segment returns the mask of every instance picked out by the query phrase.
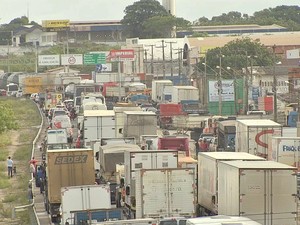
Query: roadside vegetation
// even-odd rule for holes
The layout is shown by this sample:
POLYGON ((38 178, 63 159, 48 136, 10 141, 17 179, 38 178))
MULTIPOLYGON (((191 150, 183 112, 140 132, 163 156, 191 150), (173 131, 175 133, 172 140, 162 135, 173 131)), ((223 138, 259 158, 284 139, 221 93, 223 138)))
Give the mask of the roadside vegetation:
POLYGON ((3 111, 0 111, 0 123, 3 124, 3 119, 6 118, 5 127, 0 130, 0 209, 0 225, 2 221, 7 224, 31 224, 30 219, 32 216, 32 210, 27 210, 16 213, 16 218, 12 218, 13 207, 29 204, 27 190, 28 192, 28 183, 31 178, 28 163, 31 157, 32 143, 38 131, 38 126, 41 123, 38 110, 31 100, 22 98, 12 98, 0 97, 0 106, 3 111), (6 160, 8 156, 11 156, 16 166, 16 173, 12 178, 8 178, 7 173, 6 160))

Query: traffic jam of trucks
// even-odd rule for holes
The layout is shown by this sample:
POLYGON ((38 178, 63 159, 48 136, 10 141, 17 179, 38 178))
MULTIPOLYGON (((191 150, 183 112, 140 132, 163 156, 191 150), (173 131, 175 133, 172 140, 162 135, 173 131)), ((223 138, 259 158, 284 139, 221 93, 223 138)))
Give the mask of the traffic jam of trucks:
POLYGON ((137 83, 119 88, 116 75, 107 73, 89 80, 82 79, 78 74, 67 74, 24 77, 22 84, 23 95, 31 96, 43 112, 48 124, 43 152, 45 157, 46 169, 44 200, 45 211, 49 213, 52 223, 65 225, 96 224, 137 224, 141 225, 152 224, 166 225, 203 224, 281 225, 298 225, 298 179, 300 138, 295 135, 284 136, 288 128, 261 115, 227 116, 215 116, 207 114, 199 100, 199 89, 192 86, 175 86, 171 80, 152 80, 152 88, 137 83), (108 106, 113 102, 113 107, 108 106), (72 86, 67 85, 72 82, 72 86))

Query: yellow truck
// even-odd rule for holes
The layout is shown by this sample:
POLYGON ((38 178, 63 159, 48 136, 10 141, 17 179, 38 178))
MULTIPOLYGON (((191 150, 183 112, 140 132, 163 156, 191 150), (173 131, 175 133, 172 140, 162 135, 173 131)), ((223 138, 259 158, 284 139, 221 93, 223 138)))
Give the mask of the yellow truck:
POLYGON ((94 166, 93 149, 60 149, 56 150, 47 150, 46 159, 47 164, 46 168, 45 203, 46 212, 50 213, 52 223, 60 223, 61 217, 60 209, 61 201, 61 188, 66 187, 72 186, 87 185, 91 185, 95 184, 95 175, 94 166))

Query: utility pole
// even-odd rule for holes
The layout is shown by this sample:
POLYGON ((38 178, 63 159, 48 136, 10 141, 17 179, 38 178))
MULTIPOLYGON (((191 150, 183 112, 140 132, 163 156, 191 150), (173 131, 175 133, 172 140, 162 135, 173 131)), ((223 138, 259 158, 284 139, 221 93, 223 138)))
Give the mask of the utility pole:
POLYGON ((249 91, 248 70, 248 53, 249 52, 245 51, 246 55, 246 65, 244 79, 245 90, 244 99, 245 100, 244 103, 244 115, 246 115, 248 110, 248 99, 249 91))
POLYGON ((181 70, 182 64, 182 56, 183 50, 182 48, 178 48, 178 75, 180 80, 180 84, 182 84, 181 70))
POLYGON ((174 43, 178 43, 176 42, 167 42, 165 43, 170 44, 170 53, 171 67, 171 77, 173 77, 173 57, 172 46, 174 43))
POLYGON ((165 79, 166 72, 165 61, 165 46, 166 48, 165 44, 164 46, 165 42, 164 40, 160 41, 162 42, 162 46, 156 47, 158 48, 162 48, 162 52, 163 66, 163 79, 165 79))
POLYGON ((153 65, 154 61, 153 63, 154 59, 154 46, 156 45, 146 45, 147 47, 150 46, 151 48, 151 73, 153 76, 154 72, 154 63, 153 65))
POLYGON ((139 53, 144 52, 143 47, 141 46, 136 46, 138 47, 134 47, 138 49, 137 52, 138 52, 137 59, 138 57, 137 64, 139 64, 135 66, 138 68, 134 70, 138 73, 142 72, 141 71, 141 54, 139 53))
MULTIPOLYGON (((275 63, 276 58, 275 55, 276 57, 275 53, 276 45, 273 45, 272 50, 273 48, 273 96, 274 104, 273 102, 274 108, 274 119, 273 117, 274 122, 277 122, 277 81, 275 67, 276 61, 275 63)), ((299 113, 298 111, 298 115, 299 117, 299 113)))
POLYGON ((222 113, 222 66, 221 68, 222 64, 222 55, 220 50, 219 63, 219 70, 218 85, 218 93, 219 109, 219 114, 221 117, 222 113))
POLYGON ((145 59, 144 63, 145 69, 145 73, 149 72, 148 71, 147 65, 148 61, 147 55, 147 51, 145 48, 144 53, 145 59))

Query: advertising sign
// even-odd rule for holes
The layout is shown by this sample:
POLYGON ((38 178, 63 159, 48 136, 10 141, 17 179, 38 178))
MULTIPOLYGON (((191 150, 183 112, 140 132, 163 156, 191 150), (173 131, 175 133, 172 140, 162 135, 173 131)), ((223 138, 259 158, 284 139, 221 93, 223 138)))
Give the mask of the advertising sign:
POLYGON ((61 55, 61 65, 82 65, 83 63, 83 55, 81 54, 76 54, 72 55, 64 54, 65 55, 61 55))
POLYGON ((134 54, 134 50, 132 49, 123 49, 119 50, 111 50, 109 55, 109 59, 112 61, 134 61, 135 56, 134 54))
POLYGON ((60 65, 60 59, 59 55, 39 55, 38 58, 38 65, 41 66, 49 66, 60 65))
POLYGON ((88 65, 105 64, 106 62, 106 55, 103 51, 103 53, 96 53, 88 54, 84 54, 83 61, 84 64, 87 65, 88 65))
POLYGON ((42 23, 42 27, 45 28, 66 28, 70 26, 70 20, 43 20, 42 23))
MULTIPOLYGON (((222 101, 232 101, 236 100, 234 98, 234 80, 223 80, 221 81, 222 85, 222 88, 220 89, 221 93, 222 101)), ((209 81, 209 102, 218 102, 219 100, 219 86, 218 81, 209 81)))

